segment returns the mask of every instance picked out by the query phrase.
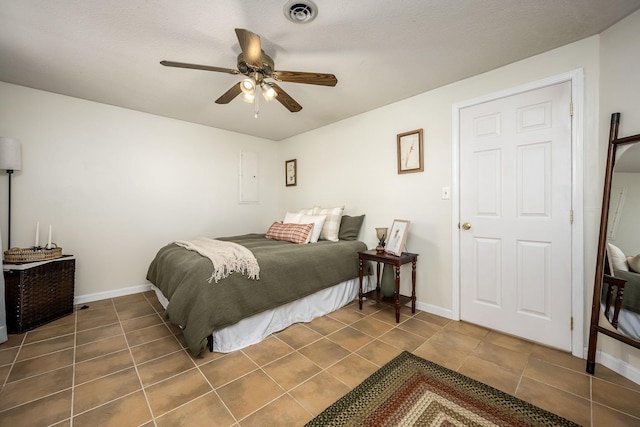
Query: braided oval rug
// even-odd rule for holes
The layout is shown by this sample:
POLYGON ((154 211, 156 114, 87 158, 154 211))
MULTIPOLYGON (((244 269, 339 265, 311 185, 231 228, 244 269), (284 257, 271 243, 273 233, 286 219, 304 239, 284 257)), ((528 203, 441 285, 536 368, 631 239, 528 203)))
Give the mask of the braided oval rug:
POLYGON ((405 351, 385 365, 307 424, 307 426, 462 426, 578 426, 575 423, 487 385, 405 351))

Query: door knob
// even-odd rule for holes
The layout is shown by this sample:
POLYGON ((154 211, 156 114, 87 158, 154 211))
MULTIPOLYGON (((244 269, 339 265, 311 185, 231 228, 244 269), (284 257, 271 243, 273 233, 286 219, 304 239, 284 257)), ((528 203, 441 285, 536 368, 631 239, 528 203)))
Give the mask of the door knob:
POLYGON ((467 222, 466 222, 462 224, 462 228, 463 230, 467 230, 471 229, 471 224, 467 222))

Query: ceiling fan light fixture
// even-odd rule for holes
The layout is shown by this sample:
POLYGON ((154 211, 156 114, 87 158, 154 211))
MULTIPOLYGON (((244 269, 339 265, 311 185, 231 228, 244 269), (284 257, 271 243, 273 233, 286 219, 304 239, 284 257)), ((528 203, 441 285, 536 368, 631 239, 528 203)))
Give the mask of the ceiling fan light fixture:
POLYGON ((247 103, 253 103, 255 99, 255 97, 254 93, 243 92, 241 96, 242 100, 247 103))
POLYGON ((273 87, 267 83, 263 82, 262 82, 261 86, 264 99, 268 102, 269 102, 276 98, 277 94, 277 93, 273 87))
POLYGON ((253 96, 256 87, 256 83, 254 79, 250 77, 246 77, 248 78, 243 79, 241 83, 241 89, 244 94, 250 94, 253 96))
POLYGON ((290 0, 285 5, 283 9, 286 18, 290 21, 296 23, 308 23, 312 21, 316 18, 318 11, 317 5, 310 0, 290 0))

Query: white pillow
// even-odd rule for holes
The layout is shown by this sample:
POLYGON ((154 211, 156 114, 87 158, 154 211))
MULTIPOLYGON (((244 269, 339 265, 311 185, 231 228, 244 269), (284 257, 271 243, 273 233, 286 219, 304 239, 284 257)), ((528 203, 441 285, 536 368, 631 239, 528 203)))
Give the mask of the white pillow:
POLYGON ((309 243, 313 243, 317 242, 321 233, 326 216, 322 215, 302 215, 299 224, 306 224, 313 223, 314 225, 312 232, 310 234, 309 243))
POLYGON ((314 215, 325 215, 326 217, 320 237, 321 240, 338 241, 339 239, 339 232, 341 220, 344 208, 345 206, 333 208, 322 208, 315 205, 313 211, 314 215))
POLYGON ((302 218, 302 213, 295 213, 287 212, 283 221, 283 223, 301 224, 299 223, 301 216, 302 218))
POLYGON ((638 273, 640 273, 640 254, 633 257, 627 257, 627 262, 631 271, 638 273))
POLYGON ((314 215, 314 208, 311 208, 307 209, 303 209, 298 213, 305 215, 314 215))
POLYGON ((609 252, 611 256, 613 266, 612 266, 614 270, 629 271, 629 267, 625 256, 623 252, 617 247, 610 243, 608 243, 609 252))

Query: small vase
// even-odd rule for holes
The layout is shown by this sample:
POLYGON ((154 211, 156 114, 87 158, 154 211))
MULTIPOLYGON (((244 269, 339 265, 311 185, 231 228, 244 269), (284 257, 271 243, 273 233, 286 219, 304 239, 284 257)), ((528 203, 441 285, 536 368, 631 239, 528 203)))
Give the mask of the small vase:
POLYGON ((384 264, 383 272, 380 285, 381 289, 381 293, 386 297, 393 297, 395 294, 395 269, 393 265, 389 264, 384 264))

